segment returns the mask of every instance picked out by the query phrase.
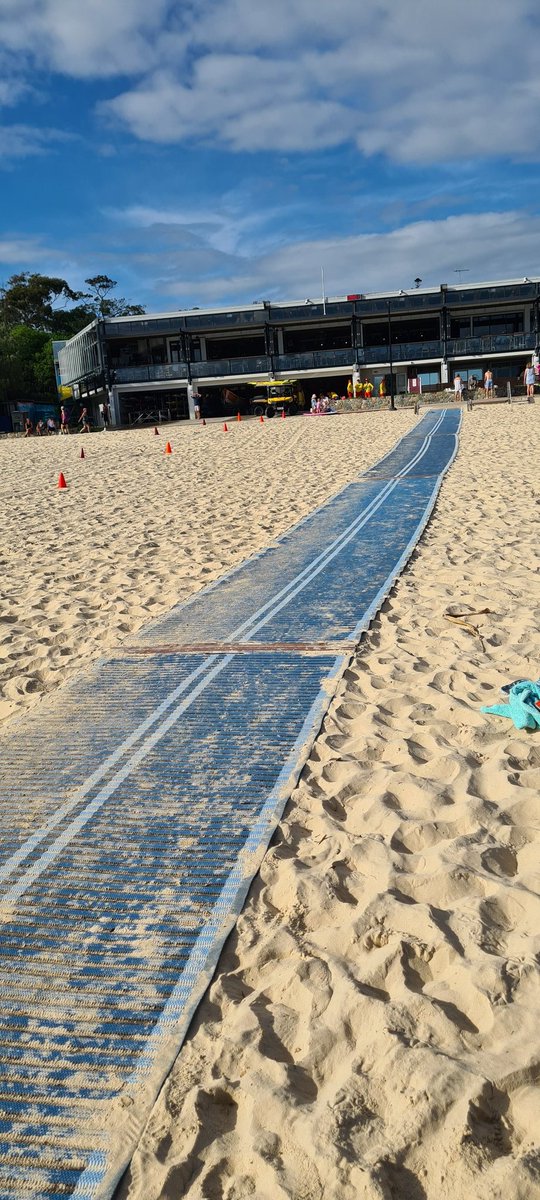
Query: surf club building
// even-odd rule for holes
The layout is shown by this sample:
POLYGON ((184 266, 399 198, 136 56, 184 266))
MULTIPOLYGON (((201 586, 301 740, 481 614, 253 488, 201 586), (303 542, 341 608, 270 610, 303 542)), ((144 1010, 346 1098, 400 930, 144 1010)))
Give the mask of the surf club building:
POLYGON ((82 401, 95 413, 101 400, 109 399, 114 423, 128 425, 194 417, 193 395, 199 394, 202 415, 222 415, 225 389, 242 399, 249 396, 250 386, 264 380, 293 380, 308 400, 313 392, 331 391, 344 396, 353 373, 374 384, 375 393, 384 378, 387 392, 430 391, 452 388, 454 375, 459 373, 467 386, 473 376, 481 383, 485 369, 490 368, 500 396, 506 391, 507 382, 516 383, 540 342, 540 277, 514 280, 368 294, 289 302, 259 301, 249 305, 210 309, 194 309, 94 321, 61 348, 58 357, 62 388, 71 388, 74 408, 82 401))

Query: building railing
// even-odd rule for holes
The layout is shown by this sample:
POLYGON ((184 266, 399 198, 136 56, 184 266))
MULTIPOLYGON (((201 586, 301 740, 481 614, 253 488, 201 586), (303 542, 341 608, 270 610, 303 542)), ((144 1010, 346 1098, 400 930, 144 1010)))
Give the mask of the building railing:
POLYGON ((448 356, 485 355, 499 353, 534 350, 538 337, 533 333, 521 333, 510 335, 494 335, 454 339, 449 339, 447 345, 448 356))
MULTIPOLYGON (((442 357, 442 344, 440 340, 433 341, 392 344, 392 358, 394 363, 431 359, 437 359, 442 357)), ((387 344, 377 346, 363 347, 365 363, 389 363, 389 349, 387 344)))
POLYGON ((516 303, 533 300, 537 294, 537 285, 532 282, 526 281, 522 283, 515 283, 504 285, 499 284, 491 287, 467 288, 448 288, 446 294, 446 303, 448 307, 469 307, 473 305, 486 305, 516 303))
POLYGON ((130 320, 125 319, 120 322, 105 322, 104 331, 106 339, 136 337, 143 337, 171 335, 178 335, 181 325, 181 320, 179 316, 156 318, 135 317, 130 320))
POLYGON ((215 313, 196 313, 185 315, 183 319, 186 330, 193 332, 203 330, 226 329, 259 326, 263 332, 265 321, 264 311, 257 309, 247 309, 242 311, 238 311, 215 313))
POLYGON ((295 371, 322 368, 350 366, 356 361, 356 353, 353 347, 343 349, 314 351, 292 354, 278 355, 274 357, 275 369, 280 372, 287 371, 295 371))
POLYGON ((271 369, 271 359, 267 356, 251 357, 198 362, 191 364, 191 373, 194 378, 260 374, 268 374, 271 369))
MULTIPOLYGON (((377 346, 311 351, 293 354, 275 355, 273 360, 268 356, 251 356, 191 363, 190 370, 193 378, 271 374, 272 366, 276 372, 293 374, 300 371, 334 368, 350 368, 355 361, 359 364, 389 363, 389 350, 387 344, 377 346)), ((447 340, 447 353, 450 358, 533 351, 538 340, 533 332, 510 335, 496 335, 447 340)), ((164 381, 168 380, 185 381, 188 377, 188 364, 184 362, 141 365, 111 368, 111 381, 118 384, 164 381)), ((392 344, 392 359, 394 364, 443 359, 443 344, 442 340, 392 344)))
POLYGON ((141 382, 153 382, 163 380, 185 380, 187 376, 187 364, 183 362, 169 364, 157 364, 142 366, 130 366, 111 368, 111 375, 113 382, 119 384, 141 382))

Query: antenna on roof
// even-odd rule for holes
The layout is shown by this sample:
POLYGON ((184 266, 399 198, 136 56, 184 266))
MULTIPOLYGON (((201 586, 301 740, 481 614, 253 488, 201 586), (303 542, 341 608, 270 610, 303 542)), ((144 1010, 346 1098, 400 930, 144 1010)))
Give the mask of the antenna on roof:
POLYGON ((458 269, 454 269, 454 273, 458 274, 459 278, 459 283, 461 283, 461 277, 464 273, 468 273, 470 269, 468 268, 460 268, 458 269))

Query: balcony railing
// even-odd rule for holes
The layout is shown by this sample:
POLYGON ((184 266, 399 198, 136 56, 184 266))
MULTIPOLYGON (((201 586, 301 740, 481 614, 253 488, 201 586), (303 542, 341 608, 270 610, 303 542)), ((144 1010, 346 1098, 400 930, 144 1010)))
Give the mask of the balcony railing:
MULTIPOLYGON (((439 339, 434 341, 392 344, 392 358, 394 363, 442 358, 442 343, 439 339)), ((378 346, 364 347, 364 362, 369 363, 389 363, 389 351, 388 344, 378 346)))
POLYGON ((197 378, 260 374, 267 374, 271 369, 271 359, 267 356, 251 357, 199 362, 190 364, 192 376, 197 378))
POLYGON ((118 384, 141 382, 152 382, 164 380, 185 380, 187 376, 187 365, 184 361, 172 364, 157 364, 142 366, 130 366, 111 368, 111 374, 114 382, 118 384))
POLYGON ((104 330, 106 338, 147 337, 161 335, 178 335, 181 325, 180 315, 162 318, 154 318, 134 317, 130 320, 124 319, 118 322, 105 322, 104 330))
POLYGON ((281 372, 286 371, 293 371, 349 366, 356 361, 356 351, 350 347, 345 349, 313 351, 294 354, 279 355, 274 358, 275 369, 281 372))
POLYGON ((446 295, 446 302, 449 307, 467 307, 480 304, 490 306, 494 304, 523 302, 535 299, 537 292, 537 284, 530 282, 524 282, 490 287, 468 288, 448 288, 446 295))
POLYGON ((538 337, 533 333, 520 333, 511 335, 494 335, 456 339, 448 339, 447 350, 449 356, 485 355, 499 353, 534 350, 538 337))

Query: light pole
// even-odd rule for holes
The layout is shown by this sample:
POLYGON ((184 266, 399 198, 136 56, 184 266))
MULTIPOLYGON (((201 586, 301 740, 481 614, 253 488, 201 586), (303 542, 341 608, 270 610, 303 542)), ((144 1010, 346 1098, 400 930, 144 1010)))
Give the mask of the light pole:
POLYGON ((388 332, 389 359, 390 375, 390 410, 395 411, 394 379, 393 370, 392 337, 390 299, 387 299, 387 306, 388 332))
POLYGON ((321 278, 322 294, 323 310, 323 314, 326 315, 326 305, 325 284, 324 273, 324 269, 321 265, 321 278))

